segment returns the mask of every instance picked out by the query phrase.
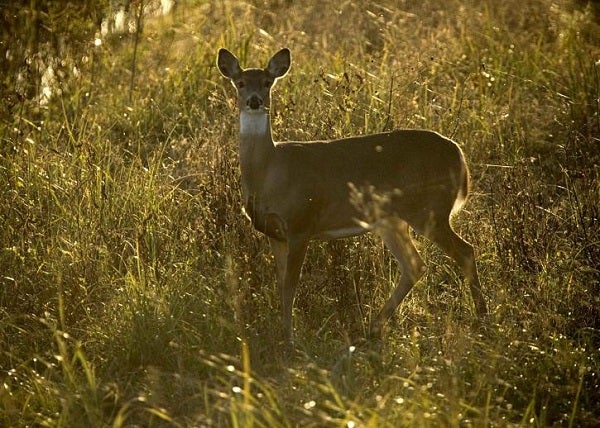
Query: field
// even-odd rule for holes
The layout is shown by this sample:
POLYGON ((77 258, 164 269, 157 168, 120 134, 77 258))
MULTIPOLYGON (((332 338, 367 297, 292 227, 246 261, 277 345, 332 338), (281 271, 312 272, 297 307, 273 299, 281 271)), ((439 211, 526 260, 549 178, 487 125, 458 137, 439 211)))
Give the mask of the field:
MULTIPOLYGON (((221 427, 600 426, 600 7, 597 2, 533 0, 351 1, 226 0, 221 2, 181 1, 165 16, 141 15, 132 1, 131 32, 102 34, 70 9, 48 9, 37 17, 60 41, 59 59, 41 55, 26 64, 53 65, 53 73, 28 74, 8 66, 14 53, 4 53, 0 125, 0 426, 97 427, 221 427), (265 237, 254 231, 241 210, 237 145, 238 125, 234 90, 214 65, 218 47, 228 47, 247 67, 261 67, 283 45, 292 51, 292 70, 274 89, 272 117, 276 140, 307 140, 339 137, 407 127, 433 129, 460 143, 472 174, 472 194, 464 209, 453 218, 454 227, 475 246, 482 284, 491 314, 479 321, 458 268, 425 238, 416 242, 429 268, 387 325, 381 350, 363 342, 369 322, 389 295, 398 276, 396 263, 375 236, 312 244, 303 271, 294 316, 297 353, 283 354, 274 263, 265 237), (60 24, 82 37, 83 43, 60 39, 60 24)), ((15 15, 27 21, 33 6, 25 6, 15 15)))

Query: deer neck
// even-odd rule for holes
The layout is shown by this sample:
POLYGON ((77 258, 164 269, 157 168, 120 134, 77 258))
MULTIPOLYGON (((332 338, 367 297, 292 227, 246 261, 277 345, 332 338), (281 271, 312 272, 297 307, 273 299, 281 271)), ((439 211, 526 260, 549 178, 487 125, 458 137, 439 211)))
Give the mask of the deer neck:
POLYGON ((242 176, 242 191, 246 200, 250 197, 255 197, 260 191, 260 187, 274 151, 275 147, 272 137, 271 130, 270 115, 266 112, 251 112, 242 110, 240 114, 240 145, 239 149, 240 157, 240 164, 242 176))

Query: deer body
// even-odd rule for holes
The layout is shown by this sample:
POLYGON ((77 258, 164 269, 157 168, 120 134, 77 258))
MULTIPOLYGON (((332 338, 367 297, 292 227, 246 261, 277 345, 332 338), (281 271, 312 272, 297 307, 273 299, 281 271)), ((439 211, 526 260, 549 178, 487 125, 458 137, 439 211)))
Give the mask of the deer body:
POLYGON ((290 233, 305 234, 311 239, 326 239, 356 235, 371 230, 357 225, 357 220, 366 221, 361 213, 351 204, 349 183, 359 186, 371 186, 381 192, 391 192, 391 201, 388 213, 402 218, 423 234, 426 226, 422 220, 432 221, 428 214, 443 211, 447 218, 460 195, 464 198, 468 181, 461 152, 456 144, 435 133, 415 130, 390 132, 366 137, 307 143, 297 142, 272 143, 267 162, 255 168, 242 160, 241 166, 246 210, 256 228, 270 237, 282 239, 279 233, 274 234, 263 226, 270 216, 276 216, 290 233), (436 151, 428 153, 421 150, 428 147, 436 151), (259 171, 252 177, 246 170, 259 171), (414 177, 418 171, 420 180, 415 182, 414 177), (323 168, 323 159, 327 159, 326 168, 323 168))
POLYGON ((400 130, 328 141, 274 143, 272 137, 269 113, 271 88, 275 81, 287 73, 290 65, 290 54, 286 48, 274 55, 265 69, 241 69, 238 60, 228 50, 220 49, 217 64, 222 74, 231 79, 237 89, 240 112, 240 158, 242 195, 246 212, 256 229, 268 236, 275 258, 283 318, 284 340, 292 344, 292 306, 308 242, 315 239, 337 239, 376 231, 399 262, 403 274, 392 296, 371 324, 370 335, 379 335, 382 326, 424 271, 424 264, 413 244, 408 231, 409 226, 437 243, 444 251, 458 262, 469 282, 477 311, 483 315, 487 310, 480 288, 472 247, 454 232, 449 223, 450 215, 464 203, 468 194, 469 176, 463 153, 455 142, 434 132, 425 130, 400 130), (374 219, 352 202, 352 189, 369 188, 388 196, 374 219))

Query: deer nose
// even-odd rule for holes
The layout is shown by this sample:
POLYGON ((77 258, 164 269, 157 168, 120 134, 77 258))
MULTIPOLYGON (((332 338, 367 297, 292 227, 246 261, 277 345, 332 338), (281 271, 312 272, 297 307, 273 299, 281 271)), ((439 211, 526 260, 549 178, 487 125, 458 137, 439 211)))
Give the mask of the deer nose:
POLYGON ((259 109, 263 104, 263 100, 256 95, 253 95, 248 99, 247 104, 250 108, 250 109, 255 110, 259 109))

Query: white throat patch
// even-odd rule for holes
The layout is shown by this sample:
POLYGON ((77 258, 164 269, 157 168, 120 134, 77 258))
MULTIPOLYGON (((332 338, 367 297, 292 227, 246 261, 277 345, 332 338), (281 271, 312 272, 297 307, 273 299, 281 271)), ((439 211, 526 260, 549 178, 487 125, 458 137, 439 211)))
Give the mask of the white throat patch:
POLYGON ((244 136, 249 135, 267 135, 269 128, 269 115, 264 112, 250 112, 242 110, 240 114, 240 135, 244 136))

